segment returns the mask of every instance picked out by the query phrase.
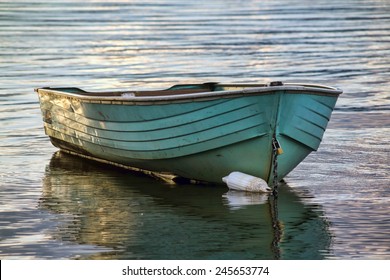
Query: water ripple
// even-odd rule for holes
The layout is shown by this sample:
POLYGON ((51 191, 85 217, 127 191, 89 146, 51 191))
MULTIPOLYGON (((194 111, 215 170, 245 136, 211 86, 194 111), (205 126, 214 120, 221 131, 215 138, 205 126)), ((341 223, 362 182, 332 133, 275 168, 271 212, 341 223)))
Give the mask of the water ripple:
POLYGON ((309 0, 243 1, 234 0, 166 1, 162 0, 110 1, 75 0, 45 1, 14 0, 0 2, 0 164, 0 213, 0 255, 9 258, 118 258, 118 252, 125 258, 150 258, 163 255, 167 247, 158 242, 160 233, 174 229, 184 238, 164 240, 178 245, 172 249, 183 254, 175 256, 184 258, 195 251, 198 258, 272 258, 268 242, 263 243, 259 236, 271 237, 254 213, 267 210, 260 204, 235 208, 225 206, 221 190, 204 189, 167 192, 166 187, 137 179, 90 168, 88 164, 65 160, 65 167, 51 157, 56 150, 44 135, 38 100, 32 89, 43 86, 75 86, 90 90, 142 88, 164 88, 176 83, 219 82, 268 82, 274 80, 297 82, 322 83, 343 89, 319 152, 310 156, 287 178, 296 192, 291 196, 300 203, 292 207, 297 218, 303 215, 299 227, 291 217, 284 217, 286 234, 281 246, 286 253, 285 258, 389 258, 389 239, 383 232, 389 232, 388 210, 390 99, 390 6, 387 1, 375 0, 309 0), (295 246, 306 240, 301 233, 313 233, 321 242, 315 246, 308 241, 300 248, 307 248, 305 254, 295 254, 295 246), (231 240, 225 229, 231 227, 230 234, 242 243, 227 248, 220 240, 231 240), (104 191, 88 176, 92 173, 110 187, 104 191), (202 243, 186 241, 196 231, 202 243), (214 200, 212 204, 205 204, 200 194, 214 200), (117 215, 104 214, 105 207, 110 207, 117 215), (120 218, 127 221, 128 227, 119 227, 120 218), (164 226, 165 217, 169 217, 171 227, 164 226), (188 194, 198 198, 188 202, 188 194), (137 240, 137 233, 148 237, 137 240), (137 183, 151 188, 138 188, 137 183), (206 233, 215 230, 215 237, 206 233), (129 181, 137 185, 128 188, 129 181), (81 179, 84 185, 78 184, 76 179, 81 179))

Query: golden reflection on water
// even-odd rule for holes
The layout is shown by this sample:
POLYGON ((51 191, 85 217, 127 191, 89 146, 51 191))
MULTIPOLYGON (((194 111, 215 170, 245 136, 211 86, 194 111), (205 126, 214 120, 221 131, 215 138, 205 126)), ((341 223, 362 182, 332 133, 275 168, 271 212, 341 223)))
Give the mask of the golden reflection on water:
POLYGON ((70 241, 76 244, 89 244, 112 249, 111 253, 83 256, 87 258, 129 258, 154 259, 177 258, 181 259, 214 258, 221 259, 262 258, 324 258, 329 249, 330 239, 326 221, 319 217, 319 210, 314 206, 305 206, 295 194, 286 186, 282 186, 279 204, 279 217, 271 215, 268 197, 261 194, 246 195, 229 191, 223 187, 195 185, 170 185, 142 175, 131 174, 69 155, 57 151, 53 156, 46 170, 43 182, 43 192, 39 207, 64 216, 64 220, 52 233, 53 238, 63 241, 70 241), (282 225, 282 233, 276 233, 272 226, 276 219, 282 225))

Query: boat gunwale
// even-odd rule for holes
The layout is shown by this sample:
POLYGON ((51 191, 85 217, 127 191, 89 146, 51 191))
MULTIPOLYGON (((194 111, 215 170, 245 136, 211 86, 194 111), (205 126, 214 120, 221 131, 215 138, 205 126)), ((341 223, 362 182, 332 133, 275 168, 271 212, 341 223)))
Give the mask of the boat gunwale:
POLYGON ((212 91, 205 89, 205 91, 192 93, 174 93, 175 90, 156 90, 155 92, 161 92, 161 95, 144 96, 140 95, 131 96, 132 93, 142 93, 142 90, 138 91, 124 91, 102 92, 90 92, 84 91, 78 88, 73 88, 85 93, 73 93, 64 90, 67 88, 56 88, 46 87, 34 89, 38 94, 52 94, 74 99, 78 99, 86 102, 116 104, 131 103, 136 104, 141 103, 162 102, 185 101, 195 101, 208 100, 218 98, 227 98, 251 95, 263 95, 283 91, 287 91, 290 93, 302 93, 318 95, 339 96, 342 92, 342 90, 338 88, 316 84, 307 84, 287 83, 282 85, 272 86, 256 84, 215 84, 221 87, 243 87, 248 86, 251 88, 245 88, 238 90, 220 90, 212 91))

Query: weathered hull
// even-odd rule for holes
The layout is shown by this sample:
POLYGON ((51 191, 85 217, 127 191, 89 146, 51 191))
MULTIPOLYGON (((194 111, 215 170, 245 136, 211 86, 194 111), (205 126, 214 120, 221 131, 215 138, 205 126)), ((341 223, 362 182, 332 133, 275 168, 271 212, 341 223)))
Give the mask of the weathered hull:
POLYGON ((308 89, 299 91, 299 87, 276 86, 256 91, 255 87, 248 93, 243 85, 240 90, 211 92, 210 96, 206 93, 181 95, 177 98, 157 98, 127 97, 95 98, 91 95, 80 95, 53 89, 38 89, 46 134, 50 137, 54 145, 64 150, 107 162, 157 172, 166 172, 194 180, 221 183, 221 178, 233 171, 238 171, 262 178, 267 181, 271 180, 273 155, 272 140, 275 135, 285 152, 278 157, 278 178, 281 179, 288 173, 312 151, 318 148, 340 91, 320 89, 308 89))

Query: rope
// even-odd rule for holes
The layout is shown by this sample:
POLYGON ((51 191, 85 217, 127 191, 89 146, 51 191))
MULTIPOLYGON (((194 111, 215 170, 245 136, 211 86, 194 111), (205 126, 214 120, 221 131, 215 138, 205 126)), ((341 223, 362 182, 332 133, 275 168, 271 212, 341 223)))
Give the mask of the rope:
POLYGON ((272 162, 273 168, 273 194, 276 198, 278 194, 278 170, 277 172, 278 166, 278 161, 277 161, 279 145, 278 141, 277 141, 275 136, 273 136, 272 142, 273 160, 273 164, 272 162))
POLYGON ((277 158, 280 153, 282 153, 282 150, 277 140, 275 134, 272 139, 272 150, 273 182, 273 192, 272 190, 273 197, 269 196, 269 203, 272 222, 273 234, 273 239, 271 245, 271 249, 274 255, 274 259, 280 259, 281 255, 280 244, 282 233, 281 225, 278 218, 278 163, 277 158))

